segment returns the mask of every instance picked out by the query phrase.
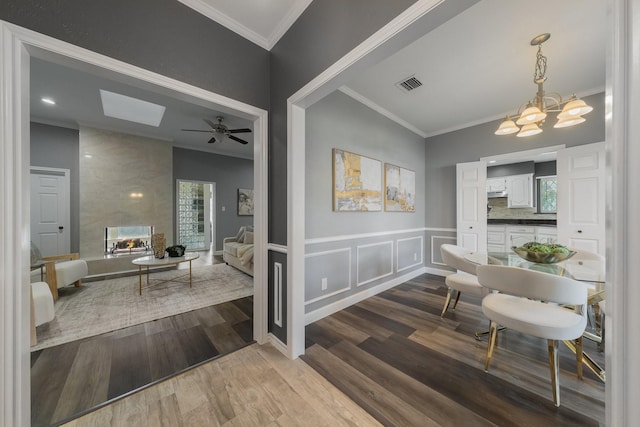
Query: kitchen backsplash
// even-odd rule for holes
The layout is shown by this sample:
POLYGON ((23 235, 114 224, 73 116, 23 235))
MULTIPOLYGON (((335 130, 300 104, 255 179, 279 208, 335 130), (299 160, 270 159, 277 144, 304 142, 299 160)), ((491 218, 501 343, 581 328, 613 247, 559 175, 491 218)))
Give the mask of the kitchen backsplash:
POLYGON ((536 208, 507 208, 507 197, 500 197, 498 198, 492 198, 488 199, 488 206, 491 208, 487 217, 489 219, 551 219, 556 220, 556 214, 542 214, 536 213, 536 208))

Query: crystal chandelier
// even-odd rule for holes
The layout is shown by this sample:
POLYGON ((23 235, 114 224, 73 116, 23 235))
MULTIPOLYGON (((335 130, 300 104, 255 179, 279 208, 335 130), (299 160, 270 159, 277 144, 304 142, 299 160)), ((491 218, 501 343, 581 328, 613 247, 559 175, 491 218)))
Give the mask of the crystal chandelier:
POLYGON ((540 127, 545 121, 548 113, 559 112, 554 128, 562 128, 576 125, 585 122, 583 115, 594 110, 582 100, 573 95, 565 101, 558 93, 545 93, 543 87, 546 77, 547 58, 542 55, 541 45, 550 38, 550 33, 545 33, 533 38, 530 42, 532 46, 538 46, 533 82, 539 87, 535 97, 520 108, 516 114, 512 116, 507 115, 496 131, 495 135, 509 135, 517 132, 517 137, 524 137, 538 134, 543 131, 540 127))

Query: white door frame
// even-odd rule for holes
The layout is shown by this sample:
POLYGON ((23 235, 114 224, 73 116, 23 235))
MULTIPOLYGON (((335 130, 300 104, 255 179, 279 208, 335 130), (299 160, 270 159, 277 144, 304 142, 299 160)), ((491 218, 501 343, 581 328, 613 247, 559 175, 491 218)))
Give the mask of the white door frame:
MULTIPOLYGON (((70 170, 68 169, 55 168, 32 166, 30 168, 30 179, 32 175, 48 175, 63 176, 65 211, 63 218, 63 227, 65 227, 65 241, 63 250, 53 254, 47 254, 45 253, 42 255, 47 256, 70 253, 71 230, 70 227, 70 170)), ((30 230, 34 229, 31 220, 31 214, 30 216, 30 230)), ((32 206, 31 199, 30 200, 30 206, 32 206)))
MULTIPOLYGON (((607 357, 606 411, 607 425, 626 426, 634 425, 640 417, 640 405, 635 404, 640 398, 640 367, 632 356, 640 353, 640 339, 632 331, 640 322, 640 287, 630 285, 636 283, 640 273, 640 211, 635 183, 640 182, 640 168, 633 164, 640 158, 640 144, 630 142, 640 140, 640 63, 640 5, 635 0, 608 0, 608 33, 606 103, 606 137, 609 166, 607 173, 608 214, 607 235, 607 299, 607 357)), ((287 244, 288 270, 287 311, 289 328, 287 349, 291 358, 304 353, 304 265, 305 231, 305 109, 346 82, 347 71, 355 64, 361 65, 367 56, 381 57, 379 52, 374 51, 428 12, 440 2, 432 0, 419 0, 413 5, 302 88, 288 99, 287 166, 288 240, 287 244)))
POLYGON ((254 339, 261 344, 267 340, 266 274, 268 163, 267 151, 268 125, 267 111, 108 57, 0 20, 0 154, 2 175, 0 173, 0 239, 5 245, 0 263, 0 425, 30 425, 30 287, 29 283, 30 239, 30 163, 29 148, 30 138, 29 81, 31 56, 47 59, 63 57, 67 60, 119 73, 170 90, 194 97, 253 121, 254 129, 254 216, 255 229, 254 278, 254 339))

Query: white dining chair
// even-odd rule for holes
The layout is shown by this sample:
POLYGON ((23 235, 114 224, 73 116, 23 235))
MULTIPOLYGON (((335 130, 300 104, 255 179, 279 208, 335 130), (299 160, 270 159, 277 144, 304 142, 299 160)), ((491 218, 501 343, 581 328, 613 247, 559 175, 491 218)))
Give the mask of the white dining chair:
POLYGON ((478 279, 481 284, 499 291, 488 295, 482 300, 482 311, 491 321, 489 341, 485 364, 485 372, 488 371, 494 348, 498 325, 527 334, 547 339, 548 345, 549 362, 554 402, 556 406, 560 406, 558 370, 558 340, 574 340, 576 349, 576 358, 578 377, 582 379, 582 337, 587 321, 586 317, 587 289, 583 283, 566 277, 515 267, 492 265, 484 265, 477 268, 478 279))
POLYGON ((459 270, 455 273, 449 275, 445 278, 445 282, 448 287, 448 291, 444 306, 440 317, 443 318, 449 306, 454 293, 457 293, 452 309, 454 311, 462 292, 464 292, 483 297, 490 293, 490 289, 483 287, 478 281, 476 274, 476 268, 478 265, 464 258, 465 255, 473 253, 473 251, 460 246, 449 244, 443 244, 440 248, 443 261, 448 266, 459 270))

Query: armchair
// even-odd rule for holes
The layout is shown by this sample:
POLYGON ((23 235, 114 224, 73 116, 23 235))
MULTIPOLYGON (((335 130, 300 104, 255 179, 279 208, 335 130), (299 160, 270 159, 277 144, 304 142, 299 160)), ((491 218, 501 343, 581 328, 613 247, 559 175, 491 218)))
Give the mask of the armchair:
POLYGON ((76 288, 81 286, 81 279, 88 275, 88 267, 86 261, 79 258, 77 253, 68 254, 44 257, 40 258, 45 262, 45 281, 49 286, 55 302, 58 298, 58 288, 74 284, 76 288))

